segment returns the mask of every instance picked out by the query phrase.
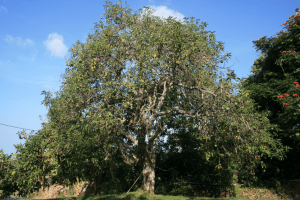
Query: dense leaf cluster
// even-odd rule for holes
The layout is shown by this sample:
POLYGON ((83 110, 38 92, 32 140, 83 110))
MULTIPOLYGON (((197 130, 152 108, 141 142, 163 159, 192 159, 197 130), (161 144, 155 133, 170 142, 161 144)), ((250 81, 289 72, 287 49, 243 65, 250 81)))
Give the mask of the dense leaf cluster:
POLYGON ((266 163, 267 169, 261 169, 259 168, 255 170, 260 181, 273 179, 274 185, 277 181, 300 179, 300 162, 299 160, 300 148, 299 144, 300 140, 300 128, 298 124, 300 118, 299 107, 299 100, 296 99, 299 93, 299 89, 292 84, 299 81, 300 72, 299 70, 300 58, 299 54, 300 50, 300 12, 296 15, 292 15, 283 25, 286 31, 282 30, 274 36, 269 38, 263 37, 259 40, 253 41, 257 50, 261 50, 262 54, 258 59, 254 61, 254 65, 251 71, 253 74, 243 81, 243 88, 249 91, 250 96, 254 101, 259 112, 269 111, 271 114, 268 118, 273 125, 278 125, 279 132, 271 131, 274 138, 280 140, 284 146, 288 146, 289 150, 286 155, 286 159, 282 160, 263 157, 262 160, 266 163), (287 93, 292 98, 277 98, 287 93), (290 106, 284 106, 286 102, 290 106))

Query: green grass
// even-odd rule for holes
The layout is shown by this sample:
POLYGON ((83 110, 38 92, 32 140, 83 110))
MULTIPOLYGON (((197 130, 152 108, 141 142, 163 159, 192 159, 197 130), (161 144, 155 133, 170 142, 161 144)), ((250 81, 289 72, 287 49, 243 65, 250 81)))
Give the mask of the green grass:
MULTIPOLYGON (((85 197, 87 196, 81 197, 66 197, 54 198, 57 200, 76 200, 74 199, 81 200, 96 200, 100 199, 115 200, 123 199, 124 200, 194 200, 213 199, 217 199, 215 200, 223 199, 232 200, 243 199, 241 198, 219 198, 199 197, 192 197, 180 196, 162 195, 150 194, 146 192, 136 191, 134 192, 119 194, 105 195, 97 196, 85 197)), ((30 196, 25 199, 31 199, 32 197, 30 196)), ((18 199, 22 199, 20 198, 15 198, 18 199)))
MULTIPOLYGON (((178 196, 166 195, 154 194, 150 194, 147 192, 137 191, 128 193, 118 194, 105 195, 93 196, 68 197, 64 197, 62 193, 56 198, 54 199, 59 200, 96 200, 100 199, 115 200, 119 199, 126 200, 198 200, 209 199, 213 199, 220 200, 218 199, 235 200, 239 200, 248 199, 252 196, 258 192, 256 191, 249 191, 248 195, 242 198, 239 194, 243 191, 240 191, 240 187, 236 186, 235 188, 237 196, 236 198, 234 197, 229 197, 225 198, 225 197, 220 198, 200 197, 192 197, 177 195, 178 196)), ((72 186, 69 191, 69 195, 73 196, 74 192, 72 186)), ((23 197, 23 199, 34 199, 32 198, 36 195, 29 195, 27 198, 23 197)), ((258 200, 260 199, 258 198, 254 198, 258 200)), ((290 198, 284 198, 288 200, 290 198)), ((18 199, 22 199, 20 198, 15 198, 18 199)), ((0 189, 0 193, 2 192, 0 189)))
MULTIPOLYGON (((192 200, 215 199, 239 200, 248 199, 256 199, 260 200, 273 199, 280 199, 291 200, 290 195, 284 195, 280 198, 274 198, 275 192, 269 189, 263 188, 252 188, 242 187, 238 184, 234 186, 236 197, 222 197, 218 198, 204 197, 199 197, 183 195, 187 188, 186 186, 182 187, 178 191, 173 191, 167 195, 157 194, 150 194, 147 192, 143 192, 139 190, 133 192, 120 194, 102 195, 91 196, 69 197, 65 197, 63 193, 60 193, 57 197, 52 199, 61 200, 96 200, 100 199, 115 200, 119 199, 130 200, 192 200)), ((33 199, 38 194, 32 194, 27 197, 17 198, 15 199, 33 199)), ((73 196, 75 192, 73 187, 70 187, 70 190, 68 192, 69 196, 73 196)), ((114 194, 114 191, 109 192, 114 194)), ((0 189, 0 195, 2 192, 0 189)), ((165 194, 164 192, 161 193, 165 194)))

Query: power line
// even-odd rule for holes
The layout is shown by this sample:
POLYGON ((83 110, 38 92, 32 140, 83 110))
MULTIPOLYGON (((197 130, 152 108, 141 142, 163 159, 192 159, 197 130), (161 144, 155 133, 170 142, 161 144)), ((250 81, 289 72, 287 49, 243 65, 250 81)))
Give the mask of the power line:
MULTIPOLYGON (((0 125, 9 126, 10 127, 22 129, 29 130, 31 130, 33 129, 28 129, 17 127, 4 124, 0 123, 0 125)), ((37 130, 33 130, 34 132, 35 131, 37 130)))

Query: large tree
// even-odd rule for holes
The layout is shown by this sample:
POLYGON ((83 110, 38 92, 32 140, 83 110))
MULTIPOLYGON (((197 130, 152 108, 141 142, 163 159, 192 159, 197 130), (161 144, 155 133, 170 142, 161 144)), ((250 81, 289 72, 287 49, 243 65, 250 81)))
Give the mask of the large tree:
POLYGON ((299 101, 295 97, 289 98, 284 101, 277 97, 288 93, 291 97, 294 94, 299 94, 299 88, 296 88, 293 82, 299 82, 299 71, 298 67, 300 62, 299 54, 300 50, 299 44, 300 38, 300 31, 299 27, 300 19, 300 12, 297 17, 295 15, 290 17, 287 22, 282 24, 287 31, 282 30, 274 36, 269 38, 263 37, 259 40, 253 41, 257 50, 262 52, 260 57, 254 61, 251 72, 254 72, 247 79, 243 80, 243 88, 249 90, 251 99, 253 99, 259 112, 270 111, 271 115, 268 117, 271 123, 278 125, 280 132, 272 132, 273 137, 281 140, 283 144, 291 148, 286 155, 286 159, 282 160, 277 159, 263 158, 267 166, 266 172, 260 169, 256 169, 262 180, 271 179, 288 180, 300 178, 300 164, 299 160, 300 146, 300 131, 299 122, 300 116, 298 112, 299 101), (283 106, 283 102, 290 103, 290 106, 283 106), (290 50, 294 53, 288 53, 290 50))
MULTIPOLYGON (((88 147, 104 146, 104 150, 109 150, 117 147, 121 152, 126 163, 131 164, 143 163, 143 179, 142 188, 154 194, 155 176, 155 143, 165 134, 165 130, 174 127, 170 119, 181 116, 188 117, 187 126, 193 126, 198 128, 198 138, 201 142, 201 148, 208 149, 205 156, 208 161, 214 155, 226 156, 236 163, 246 159, 254 160, 254 156, 259 153, 271 157, 282 157, 284 153, 283 148, 279 141, 273 139, 269 134, 269 129, 276 129, 276 125, 272 127, 266 117, 267 113, 258 114, 253 108, 253 104, 244 90, 239 96, 232 96, 230 92, 235 86, 230 80, 235 77, 234 72, 228 73, 227 80, 219 84, 215 80, 219 76, 217 63, 226 61, 231 54, 221 56, 220 52, 224 49, 223 42, 216 43, 214 34, 204 30, 207 24, 203 23, 198 26, 186 20, 182 23, 176 21, 170 17, 165 21, 151 15, 151 11, 143 15, 135 14, 131 15, 130 9, 122 8, 119 1, 117 5, 108 4, 105 17, 108 26, 104 26, 102 20, 95 27, 95 33, 89 36, 87 42, 83 44, 79 42, 71 48, 72 56, 67 62, 67 68, 60 91, 56 93, 56 97, 52 98, 50 92, 43 92, 45 96, 44 104, 49 108, 47 129, 52 129, 47 142, 55 144, 51 146, 50 156, 58 156, 59 173, 63 174, 62 169, 68 169, 67 176, 71 182, 75 181, 75 177, 79 175, 81 158, 97 158, 85 149, 88 147), (127 60, 131 65, 125 74, 127 60), (77 151, 80 155, 74 156, 77 151), (251 117, 252 121, 246 121, 251 117)), ((222 168, 221 162, 215 167, 222 168)), ((42 130, 41 135, 48 131, 42 130)))

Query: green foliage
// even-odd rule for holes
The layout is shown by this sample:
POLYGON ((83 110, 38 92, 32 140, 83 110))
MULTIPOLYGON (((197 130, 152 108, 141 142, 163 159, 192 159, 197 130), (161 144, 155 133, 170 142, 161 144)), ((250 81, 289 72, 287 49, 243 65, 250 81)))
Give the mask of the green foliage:
MULTIPOLYGON (((21 195, 25 195, 36 190, 42 185, 36 182, 37 179, 44 176, 52 170, 56 166, 48 166, 48 159, 43 157, 44 150, 42 150, 47 148, 44 145, 40 143, 44 138, 30 135, 28 139, 24 131, 19 134, 20 139, 23 139, 21 135, 25 135, 26 140, 25 147, 22 145, 14 145, 21 154, 17 154, 17 161, 12 164, 11 166, 6 169, 1 170, 1 179, 4 178, 2 185, 4 185, 3 189, 5 190, 4 194, 6 195, 13 192, 18 191, 21 195)), ((7 164, 10 160, 11 156, 7 157, 6 155, 2 154, 0 157, 4 159, 7 164)))
POLYGON ((253 42, 258 50, 262 51, 261 55, 254 63, 252 70, 253 74, 243 81, 243 88, 249 92, 250 97, 254 100, 259 113, 268 111, 272 114, 268 118, 272 124, 277 125, 279 131, 271 130, 273 138, 280 139, 283 145, 288 147, 288 151, 284 160, 280 159, 273 159, 266 157, 262 157, 262 161, 266 162, 266 168, 256 168, 256 173, 259 178, 258 182, 263 182, 264 179, 275 183, 279 180, 295 179, 300 177, 300 163, 298 158, 300 153, 299 142, 300 142, 298 122, 300 118, 299 107, 299 102, 293 97, 282 101, 278 96, 286 94, 298 94, 300 90, 291 83, 299 81, 299 71, 298 67, 300 62, 299 54, 300 50, 299 46, 300 42, 300 16, 291 16, 287 22, 283 24, 287 31, 281 30, 276 36, 268 38, 264 37, 253 42), (291 104, 289 106, 283 106, 283 102, 291 104), (275 181, 270 181, 275 177, 275 181))

